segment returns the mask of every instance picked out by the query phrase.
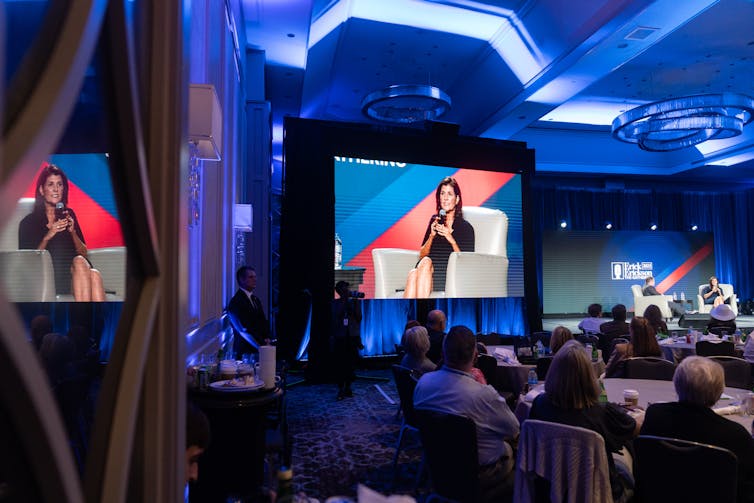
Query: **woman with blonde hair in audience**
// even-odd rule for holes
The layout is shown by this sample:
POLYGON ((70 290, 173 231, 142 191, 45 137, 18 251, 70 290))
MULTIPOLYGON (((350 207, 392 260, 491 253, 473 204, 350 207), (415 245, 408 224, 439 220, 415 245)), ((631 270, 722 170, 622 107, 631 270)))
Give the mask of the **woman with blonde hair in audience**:
POLYGON ((565 343, 554 357, 545 380, 545 392, 534 399, 529 418, 584 428, 597 432, 603 437, 607 454, 609 474, 614 501, 626 501, 632 493, 631 457, 624 448, 638 432, 641 426, 641 415, 638 422, 617 405, 612 403, 599 404, 600 389, 591 361, 580 342, 573 340, 565 343))
POLYGON ((630 342, 626 344, 617 344, 614 349, 607 364, 605 371, 605 377, 623 377, 625 370, 625 362, 628 358, 637 357, 661 357, 662 353, 656 338, 655 330, 646 318, 642 317, 634 317, 631 321, 629 328, 630 342))
POLYGON ((552 332, 549 344, 550 350, 553 355, 568 341, 574 339, 571 331, 567 328, 563 326, 557 326, 552 332))
POLYGON ((419 376, 427 372, 436 370, 436 365, 430 360, 426 356, 430 346, 429 336, 426 328, 422 326, 415 326, 410 328, 404 333, 403 344, 406 353, 401 361, 401 365, 414 371, 419 376))

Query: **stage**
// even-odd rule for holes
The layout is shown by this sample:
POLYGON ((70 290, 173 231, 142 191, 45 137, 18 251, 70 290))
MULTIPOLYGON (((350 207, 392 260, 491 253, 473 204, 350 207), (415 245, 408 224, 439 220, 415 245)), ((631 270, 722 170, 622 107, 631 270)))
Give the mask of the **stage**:
MULTIPOLYGON (((546 315, 542 318, 543 331, 551 331, 556 327, 561 325, 566 327, 575 334, 582 333, 578 326, 579 323, 585 316, 575 317, 549 317, 546 315)), ((754 315, 740 315, 735 320, 738 328, 744 330, 748 333, 754 330, 754 315)), ((666 321, 669 330, 688 330, 678 324, 679 318, 675 318, 666 321)), ((706 327, 706 323, 698 325, 694 324, 695 329, 702 330, 706 327)), ((606 317, 605 321, 611 321, 611 317, 606 317)), ((626 320, 630 322, 630 317, 626 320)))

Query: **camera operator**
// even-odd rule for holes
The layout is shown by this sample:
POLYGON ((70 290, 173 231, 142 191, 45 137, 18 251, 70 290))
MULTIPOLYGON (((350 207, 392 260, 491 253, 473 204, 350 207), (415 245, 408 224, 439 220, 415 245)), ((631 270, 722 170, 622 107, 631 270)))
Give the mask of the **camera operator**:
POLYGON ((360 325, 362 318, 361 303, 359 299, 364 296, 358 292, 349 292, 349 283, 340 280, 335 286, 335 291, 338 296, 332 303, 332 320, 331 343, 334 360, 336 381, 339 389, 337 397, 338 401, 353 396, 351 385, 355 377, 355 368, 359 358, 359 350, 363 348, 360 336, 360 325))

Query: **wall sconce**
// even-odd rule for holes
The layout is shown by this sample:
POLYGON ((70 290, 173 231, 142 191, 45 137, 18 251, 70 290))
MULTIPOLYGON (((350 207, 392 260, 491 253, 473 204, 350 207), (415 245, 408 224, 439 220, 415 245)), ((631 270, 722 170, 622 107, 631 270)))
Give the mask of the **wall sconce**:
POLYGON ((233 221, 233 226, 235 230, 245 232, 253 232, 253 206, 250 204, 234 204, 233 221))
POLYGON ((221 161, 223 119, 220 104, 214 86, 206 84, 189 84, 189 116, 188 133, 189 141, 197 147, 197 159, 202 160, 221 161))

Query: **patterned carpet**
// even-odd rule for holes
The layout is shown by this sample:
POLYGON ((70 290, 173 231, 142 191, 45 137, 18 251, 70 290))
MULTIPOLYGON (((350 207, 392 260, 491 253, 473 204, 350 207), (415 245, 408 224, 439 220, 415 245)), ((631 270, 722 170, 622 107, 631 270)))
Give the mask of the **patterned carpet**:
MULTIPOLYGON (((418 497, 414 490, 414 481, 421 457, 420 449, 403 450, 399 459, 399 474, 395 488, 392 488, 393 475, 392 462, 401 421, 396 415, 399 400, 390 369, 360 371, 359 375, 374 378, 389 378, 388 382, 376 382, 371 379, 357 379, 353 385, 354 397, 336 401, 337 387, 333 384, 302 384, 288 389, 288 411, 289 431, 293 442, 292 465, 295 485, 309 496, 323 501, 328 497, 337 495, 355 498, 357 483, 362 483, 384 494, 402 493, 418 497)), ((410 435, 405 443, 417 445, 419 438, 410 435)), ((426 492, 426 487, 420 490, 426 492)))

